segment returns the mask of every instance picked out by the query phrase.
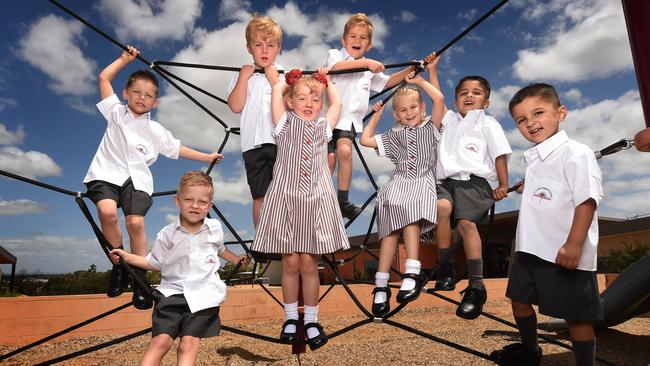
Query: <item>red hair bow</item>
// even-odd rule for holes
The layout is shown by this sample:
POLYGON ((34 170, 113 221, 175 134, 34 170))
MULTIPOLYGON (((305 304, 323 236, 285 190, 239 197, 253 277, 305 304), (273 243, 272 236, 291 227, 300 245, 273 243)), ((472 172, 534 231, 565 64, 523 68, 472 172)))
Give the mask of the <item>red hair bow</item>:
POLYGON ((325 87, 326 88, 328 87, 328 83, 327 79, 325 75, 320 73, 316 73, 311 76, 314 78, 314 79, 322 83, 325 87))
POLYGON ((286 73, 285 76, 285 80, 288 85, 293 85, 295 82, 297 80, 303 76, 302 71, 299 69, 293 69, 286 73))

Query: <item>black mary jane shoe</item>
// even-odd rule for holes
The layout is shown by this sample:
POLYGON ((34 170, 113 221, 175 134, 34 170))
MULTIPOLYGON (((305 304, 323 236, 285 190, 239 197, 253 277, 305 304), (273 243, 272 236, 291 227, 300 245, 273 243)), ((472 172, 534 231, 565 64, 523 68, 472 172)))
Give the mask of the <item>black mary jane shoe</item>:
POLYGON ((372 292, 373 296, 372 313, 374 317, 378 318, 382 317, 390 311, 390 302, 391 292, 390 288, 386 286, 387 287, 375 287, 372 292), (379 303, 374 302, 374 296, 379 292, 384 292, 386 295, 386 301, 379 303))
POLYGON ((542 350, 538 347, 537 352, 532 352, 525 347, 522 343, 514 343, 505 346, 503 349, 494 351, 489 355, 489 359, 493 361, 498 365, 502 365, 507 366, 511 365, 526 366, 538 366, 541 364, 542 354, 542 350))
POLYGON ((403 279, 413 279, 415 282, 415 287, 410 290, 399 290, 396 297, 397 302, 401 304, 407 303, 412 301, 418 298, 420 294, 422 286, 424 285, 425 277, 421 272, 417 274, 413 273, 407 273, 403 275, 403 279))
POLYGON ((324 345, 328 342, 328 337, 325 333, 322 326, 317 323, 308 323, 304 325, 306 341, 312 351, 316 350, 324 345), (319 333, 316 337, 309 338, 306 331, 310 328, 316 328, 319 333))
POLYGON ((280 335, 280 340, 283 341, 289 342, 293 342, 297 341, 298 337, 297 336, 297 330, 299 325, 299 321, 296 319, 288 319, 283 323, 282 328, 280 335), (296 329, 296 331, 290 333, 285 331, 285 330, 288 325, 294 325, 296 329))

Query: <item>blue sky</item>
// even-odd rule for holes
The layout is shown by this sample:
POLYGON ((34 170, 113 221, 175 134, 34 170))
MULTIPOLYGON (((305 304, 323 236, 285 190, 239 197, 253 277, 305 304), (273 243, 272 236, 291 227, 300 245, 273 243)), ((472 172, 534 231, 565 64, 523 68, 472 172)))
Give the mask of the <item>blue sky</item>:
MULTIPOLYGON (((620 2, 608 0, 513 0, 445 53, 438 70, 449 107, 453 102, 453 86, 462 75, 479 74, 490 80, 493 90, 489 112, 500 121, 515 152, 509 163, 511 183, 523 176, 521 152, 529 146, 520 136, 507 112, 507 103, 516 89, 536 80, 555 84, 570 112, 563 126, 571 136, 597 150, 630 136, 645 126, 620 2)), ((284 30, 283 51, 277 62, 288 68, 315 68, 324 62, 329 48, 339 48, 343 24, 349 15, 358 11, 370 14, 375 26, 374 47, 366 56, 388 63, 411 61, 441 47, 497 1, 472 0, 398 3, 373 1, 283 2, 229 0, 221 2, 191 0, 159 1, 104 0, 78 1, 61 2, 121 42, 136 45, 147 60, 170 60, 237 67, 252 61, 245 49, 244 26, 254 11, 275 18, 284 30)), ((0 169, 75 191, 84 191, 82 180, 106 126, 94 106, 98 97, 95 78, 99 71, 118 56, 121 50, 47 1, 3 3, 0 27, 0 169)), ((0 244, 18 257, 18 270, 59 273, 88 268, 93 262, 102 271, 110 266, 73 198, 4 177, 0 178, 0 244)), ((624 218, 650 214, 650 173, 644 168, 650 165, 650 155, 630 150, 600 160, 606 197, 599 209, 600 215, 624 218)), ((153 116, 186 145, 203 150, 216 150, 222 141, 224 129, 181 94, 163 82, 159 105, 153 116)), ((244 239, 252 237, 251 205, 241 157, 238 137, 227 142, 225 161, 214 170, 217 205, 244 239)), ((174 73, 225 99, 231 72, 171 68, 174 73)), ((156 191, 172 190, 183 171, 206 167, 188 160, 173 161, 161 157, 153 167, 156 191)), ((156 198, 146 220, 149 239, 174 216, 176 211, 171 197, 156 198)), ((352 199, 362 203, 373 191, 357 159, 353 178, 352 199)), ((364 154, 379 183, 387 181, 393 168, 389 161, 376 157, 371 149, 364 149, 364 154)), ((223 104, 199 95, 201 101, 231 126, 238 126, 238 119, 223 104)), ((371 215, 368 211, 348 230, 351 235, 365 232, 371 215)), ((113 82, 116 90, 122 89, 125 75, 145 65, 135 61, 113 82)), ((519 198, 510 197, 496 206, 499 212, 518 208, 519 198)), ((378 129, 387 129, 393 123, 388 112, 378 129)), ((0 268, 6 272, 11 268, 3 264, 0 268)))

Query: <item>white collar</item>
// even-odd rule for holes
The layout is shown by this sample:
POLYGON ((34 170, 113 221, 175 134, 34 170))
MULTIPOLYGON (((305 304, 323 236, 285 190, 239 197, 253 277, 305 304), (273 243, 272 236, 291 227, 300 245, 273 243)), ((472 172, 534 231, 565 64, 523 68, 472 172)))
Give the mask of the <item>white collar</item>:
MULTIPOLYGON (((407 126, 402 124, 396 123, 396 125, 391 129, 396 132, 402 131, 405 128, 407 128, 407 126)), ((430 122, 430 116, 426 116, 422 123, 416 126, 411 128, 420 128, 424 126, 430 122)))
POLYGON ((476 121, 480 119, 485 117, 485 110, 483 109, 473 109, 475 110, 471 110, 463 117, 459 112, 455 112, 457 117, 459 121, 467 120, 468 121, 476 121))
POLYGON ((559 147, 569 140, 568 136, 564 130, 560 130, 555 134, 544 141, 536 145, 529 149, 524 152, 524 157, 527 163, 535 158, 535 156, 539 156, 542 160, 546 159, 549 155, 559 147))
MULTIPOLYGON (((213 220, 206 217, 200 227, 194 234, 198 233, 206 229, 210 231, 214 230, 216 224, 216 220, 213 220)), ((180 218, 179 214, 176 219, 175 228, 184 232, 188 232, 181 224, 180 218)))
POLYGON ((345 48, 346 47, 344 47, 340 49, 340 53, 342 54, 344 60, 353 59, 354 61, 354 59, 345 48))

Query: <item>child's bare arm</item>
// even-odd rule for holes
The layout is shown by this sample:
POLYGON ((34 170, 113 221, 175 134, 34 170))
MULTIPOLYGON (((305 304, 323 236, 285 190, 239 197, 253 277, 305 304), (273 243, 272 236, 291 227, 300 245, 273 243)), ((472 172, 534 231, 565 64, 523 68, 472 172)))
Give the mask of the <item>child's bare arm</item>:
POLYGON ((103 69, 98 76, 98 84, 100 96, 102 100, 114 94, 115 93, 111 84, 112 81, 116 76, 126 65, 134 60, 140 52, 134 47, 129 45, 127 47, 129 51, 123 51, 119 57, 114 61, 103 69))
POLYGON ((499 155, 495 160, 495 167, 497 175, 498 182, 498 186, 493 192, 493 198, 497 201, 507 197, 508 191, 508 180, 507 155, 499 155))
POLYGON ((339 95, 331 80, 327 74, 328 71, 326 67, 322 67, 318 69, 318 73, 324 75, 327 81, 327 86, 326 90, 329 103, 329 107, 326 113, 326 118, 332 130, 337 125, 342 107, 342 103, 339 95))
POLYGON ((217 152, 208 153, 204 153, 193 149, 183 145, 180 146, 179 156, 186 159, 199 161, 208 163, 212 163, 216 159, 218 163, 223 159, 223 155, 217 152))
POLYGON ((274 125, 278 125, 277 124, 282 116, 286 111, 285 101, 284 98, 284 94, 288 89, 288 85, 285 80, 281 80, 275 84, 272 89, 271 105, 272 117, 274 125))
POLYGON ((361 145, 372 148, 377 148, 377 143, 375 138, 374 138, 376 127, 383 113, 384 107, 381 100, 373 105, 373 109, 375 112, 371 117, 369 121, 363 130, 359 141, 361 145))
POLYGON ((575 208, 573 220, 569 234, 565 243, 558 251, 556 258, 555 263, 562 267, 569 269, 576 269, 579 263, 583 245, 597 207, 596 201, 590 198, 575 208))
POLYGON ((243 267, 247 266, 249 262, 249 258, 248 256, 244 254, 240 255, 236 255, 227 249, 225 250, 219 254, 219 257, 231 263, 237 265, 241 260, 242 264, 242 268, 243 267))
POLYGON ((236 113, 240 113, 242 111, 247 99, 247 91, 248 81, 256 69, 251 65, 244 65, 241 69, 236 83, 227 100, 228 105, 232 112, 236 113))
POLYGON ((385 86, 386 88, 390 88, 398 84, 404 80, 405 80, 407 76, 415 70, 415 66, 408 66, 408 67, 400 71, 390 75, 388 81, 387 81, 385 86))
POLYGON ((110 253, 110 258, 113 263, 117 264, 120 258, 126 263, 133 266, 144 269, 152 271, 158 271, 160 270, 150 265, 146 257, 141 256, 126 252, 122 249, 113 249, 110 253))
POLYGON ((351 69, 360 68, 368 68, 371 72, 376 73, 384 71, 384 65, 380 62, 372 59, 364 58, 359 59, 349 60, 343 60, 336 63, 330 68, 330 71, 334 71, 351 69))
MULTIPOLYGON (((438 58, 434 51, 423 59, 428 63, 426 67, 428 71, 429 75, 429 82, 438 90, 442 93, 441 90, 437 73, 437 66, 439 61, 439 57, 438 58)), ((441 112, 443 117, 448 110, 448 109, 444 103, 444 97, 442 106, 443 108, 441 112)), ((439 124, 435 125, 440 128, 439 124)))

